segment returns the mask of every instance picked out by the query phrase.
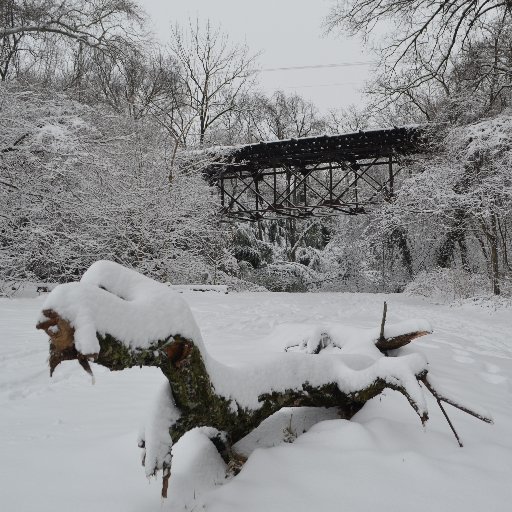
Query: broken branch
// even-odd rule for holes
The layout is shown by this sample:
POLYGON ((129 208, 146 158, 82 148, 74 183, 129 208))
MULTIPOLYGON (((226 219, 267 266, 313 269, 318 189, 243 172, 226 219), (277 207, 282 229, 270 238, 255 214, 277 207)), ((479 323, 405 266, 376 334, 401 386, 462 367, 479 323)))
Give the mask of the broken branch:
POLYGON ((425 386, 437 400, 447 403, 460 410, 486 423, 493 424, 493 419, 478 413, 464 406, 445 396, 440 394, 432 385, 428 380, 426 376, 421 379, 421 381, 425 386))
POLYGON ((492 419, 477 413, 467 408, 440 394, 431 384, 428 380, 426 375, 425 375, 419 379, 425 386, 428 391, 433 395, 452 431, 460 447, 464 446, 447 413, 442 404, 442 402, 447 403, 460 410, 478 419, 487 423, 493 423, 492 419))

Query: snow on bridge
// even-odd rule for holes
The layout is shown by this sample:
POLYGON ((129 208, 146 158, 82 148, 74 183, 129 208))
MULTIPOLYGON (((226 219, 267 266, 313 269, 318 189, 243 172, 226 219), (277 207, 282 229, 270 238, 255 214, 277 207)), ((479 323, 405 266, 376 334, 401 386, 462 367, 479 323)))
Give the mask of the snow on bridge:
POLYGON ((239 146, 214 148, 194 153, 194 161, 203 161, 202 170, 210 181, 219 187, 223 214, 243 220, 254 221, 276 218, 301 218, 347 214, 351 215, 365 213, 370 205, 391 200, 395 193, 395 179, 407 156, 419 153, 425 140, 426 127, 412 126, 376 130, 337 135, 328 135, 259 143, 239 146))

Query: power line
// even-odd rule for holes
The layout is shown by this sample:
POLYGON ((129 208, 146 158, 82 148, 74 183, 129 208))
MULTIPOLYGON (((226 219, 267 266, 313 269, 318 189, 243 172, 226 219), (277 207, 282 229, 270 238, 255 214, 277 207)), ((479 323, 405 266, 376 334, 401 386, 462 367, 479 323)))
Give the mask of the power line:
POLYGON ((295 66, 283 67, 269 68, 265 68, 258 71, 265 72, 281 71, 298 70, 314 69, 331 68, 348 67, 359 66, 369 66, 377 63, 373 61, 357 61, 355 62, 347 62, 339 63, 323 64, 311 65, 295 66))
POLYGON ((338 82, 338 83, 316 84, 307 85, 285 86, 284 86, 280 88, 287 89, 307 88, 328 87, 342 86, 351 85, 360 85, 360 83, 358 82, 338 82))

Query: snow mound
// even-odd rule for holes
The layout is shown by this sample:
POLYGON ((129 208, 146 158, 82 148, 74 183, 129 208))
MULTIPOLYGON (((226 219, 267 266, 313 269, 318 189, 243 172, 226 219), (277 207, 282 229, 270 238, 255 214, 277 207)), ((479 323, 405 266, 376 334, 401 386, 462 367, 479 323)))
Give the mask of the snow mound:
POLYGON ((209 427, 199 427, 188 431, 173 448, 173 460, 172 475, 169 482, 169 510, 183 511, 193 509, 194 503, 198 497, 213 489, 226 481, 226 471, 227 467, 211 440, 217 436, 223 435, 217 430, 209 427))

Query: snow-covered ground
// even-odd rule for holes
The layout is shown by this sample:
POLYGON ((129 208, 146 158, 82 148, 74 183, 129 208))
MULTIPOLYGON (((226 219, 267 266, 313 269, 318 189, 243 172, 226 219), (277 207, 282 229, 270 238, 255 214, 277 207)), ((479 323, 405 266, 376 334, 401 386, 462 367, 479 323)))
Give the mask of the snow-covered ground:
MULTIPOLYGON (((376 508, 384 512, 436 511, 465 512, 512 510, 512 310, 493 311, 476 306, 453 307, 432 305, 420 299, 397 295, 337 294, 228 294, 185 292, 212 355, 228 364, 252 363, 269 351, 283 349, 268 342, 268 334, 280 323, 332 321, 363 327, 379 326, 383 299, 388 300, 388 323, 415 317, 428 319, 435 333, 412 343, 429 360, 431 374, 439 388, 492 415, 496 424, 488 425, 447 406, 451 417, 466 447, 460 449, 435 403, 429 396, 430 419, 425 429, 402 395, 389 391, 367 404, 351 422, 331 418, 322 410, 317 418, 324 420, 294 441, 254 451, 239 476, 190 502, 187 510, 230 511, 367 511, 376 508)), ((136 444, 139 428, 164 378, 157 369, 133 369, 115 374, 95 365, 96 385, 92 386, 90 378, 75 362, 61 363, 51 380, 48 375, 46 335, 33 329, 44 298, 0 299, 0 510, 22 512, 69 511, 106 512, 179 511, 170 500, 160 501, 160 482, 145 479, 136 444)), ((289 409, 292 419, 286 435, 292 438, 311 422, 311 417, 289 409)))

